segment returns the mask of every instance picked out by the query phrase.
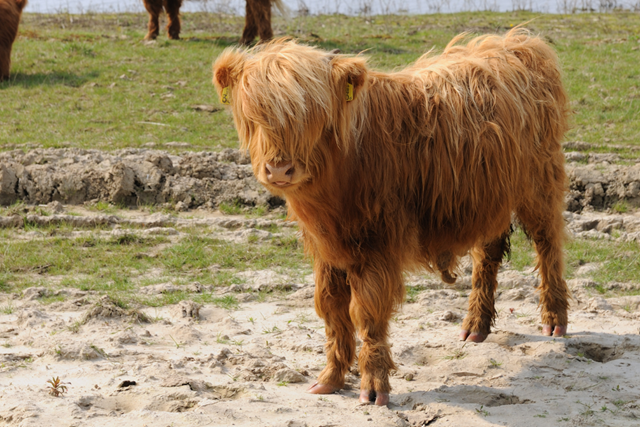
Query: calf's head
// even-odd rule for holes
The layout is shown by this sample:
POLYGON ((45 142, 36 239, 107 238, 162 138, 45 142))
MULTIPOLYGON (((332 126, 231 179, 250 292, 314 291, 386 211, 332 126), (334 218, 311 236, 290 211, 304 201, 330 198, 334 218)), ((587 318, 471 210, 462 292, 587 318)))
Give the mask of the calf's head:
POLYGON ((286 40, 277 40, 251 49, 227 48, 216 60, 213 67, 213 82, 223 102, 230 105, 242 148, 249 150, 255 175, 262 184, 275 193, 286 193, 302 187, 306 184, 321 179, 327 164, 336 153, 345 153, 354 142, 362 122, 359 118, 366 91, 367 72, 364 58, 338 55, 286 40))

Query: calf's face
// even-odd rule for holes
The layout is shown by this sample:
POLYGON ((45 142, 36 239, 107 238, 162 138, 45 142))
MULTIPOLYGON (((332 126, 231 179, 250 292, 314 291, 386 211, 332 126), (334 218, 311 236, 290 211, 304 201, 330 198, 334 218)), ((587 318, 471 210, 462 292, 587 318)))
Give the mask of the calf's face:
POLYGON ((349 132, 342 128, 349 127, 349 111, 355 107, 346 103, 345 89, 349 83, 355 93, 360 92, 365 80, 366 69, 362 58, 343 57, 291 42, 276 41, 265 46, 260 46, 249 50, 227 49, 214 63, 214 83, 224 103, 228 103, 231 107, 242 148, 248 149, 256 178, 274 193, 287 193, 321 178, 326 165, 337 148, 344 150, 340 145, 349 132))

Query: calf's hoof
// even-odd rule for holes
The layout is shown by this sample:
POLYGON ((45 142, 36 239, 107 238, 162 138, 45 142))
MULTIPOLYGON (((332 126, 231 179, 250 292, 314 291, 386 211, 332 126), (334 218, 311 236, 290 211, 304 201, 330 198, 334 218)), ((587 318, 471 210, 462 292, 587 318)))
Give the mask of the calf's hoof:
POLYGON ((339 388, 329 385, 316 382, 307 390, 308 393, 315 394, 331 394, 339 390, 339 388))
POLYGON ((361 390, 359 399, 360 403, 367 403, 374 402, 378 406, 386 406, 389 402, 389 393, 385 392, 377 392, 374 390, 361 390))
POLYGON ((459 335, 461 341, 467 341, 479 343, 485 341, 488 336, 488 334, 484 334, 479 332, 471 332, 467 330, 461 330, 460 334, 459 335))
POLYGON ((550 325, 544 324, 542 330, 542 334, 546 336, 562 337, 567 334, 567 327, 566 325, 562 326, 558 325, 550 325))

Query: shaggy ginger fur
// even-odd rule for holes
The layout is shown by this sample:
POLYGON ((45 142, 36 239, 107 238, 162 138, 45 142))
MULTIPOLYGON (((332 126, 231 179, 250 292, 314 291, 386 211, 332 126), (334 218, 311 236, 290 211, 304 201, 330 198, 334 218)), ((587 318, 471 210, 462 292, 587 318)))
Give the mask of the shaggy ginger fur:
POLYGON ((22 11, 27 4, 27 0, 0 0, 0 81, 10 78, 11 53, 13 44, 17 35, 18 28, 20 21, 22 11))
POLYGON ((363 341, 359 357, 362 402, 377 395, 376 404, 388 403, 389 373, 394 367, 388 341, 388 320, 404 299, 403 271, 424 268, 441 273, 444 281, 453 282, 458 259, 470 251, 473 259, 473 287, 460 338, 480 342, 488 335, 495 316, 494 301, 498 269, 508 245, 512 213, 535 243, 541 280, 539 288, 543 333, 562 337, 567 327, 568 290, 563 279, 563 198, 567 185, 560 143, 568 126, 569 108, 555 53, 539 38, 518 27, 503 36, 482 36, 461 45, 463 36, 456 37, 439 57, 428 53, 400 72, 384 73, 368 70, 365 58, 336 55, 290 41, 278 41, 249 50, 228 48, 214 63, 214 83, 219 92, 228 86, 232 111, 242 146, 249 150, 256 177, 273 193, 286 197, 291 218, 299 222, 307 253, 314 258, 316 312, 325 320, 327 363, 311 393, 327 393, 343 387, 345 374, 355 358, 355 331, 363 341), (345 98, 346 83, 353 84, 355 99, 348 103, 345 98))
MULTIPOLYGON (((262 41, 268 41, 274 36, 271 27, 271 5, 276 6, 281 12, 285 13, 286 8, 282 0, 246 0, 246 9, 245 26, 240 43, 244 45, 249 45, 258 34, 262 41)), ((177 40, 179 37, 181 26, 179 12, 183 0, 143 0, 145 7, 149 14, 148 32, 144 39, 149 40, 156 39, 159 33, 159 17, 164 8, 168 18, 167 29, 169 38, 177 40)))

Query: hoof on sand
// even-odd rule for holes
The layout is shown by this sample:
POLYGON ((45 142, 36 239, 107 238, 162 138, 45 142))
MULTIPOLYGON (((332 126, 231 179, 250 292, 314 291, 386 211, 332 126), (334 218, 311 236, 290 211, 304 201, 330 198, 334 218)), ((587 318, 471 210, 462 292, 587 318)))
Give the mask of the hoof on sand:
POLYGON ((467 341, 479 343, 485 341, 488 336, 487 334, 483 334, 478 332, 471 332, 467 330, 462 330, 459 335, 461 341, 467 341))
POLYGON ((548 336, 561 337, 567 334, 567 327, 566 325, 562 326, 556 325, 558 326, 550 325, 543 325, 542 332, 543 335, 548 336))
POLYGON ((360 403, 367 403, 374 402, 378 406, 386 406, 389 402, 389 393, 383 392, 379 392, 379 393, 374 390, 361 390, 359 399, 360 403))
POLYGON ((315 394, 331 394, 337 391, 339 389, 338 388, 330 385, 322 384, 315 382, 307 391, 308 393, 315 394))

